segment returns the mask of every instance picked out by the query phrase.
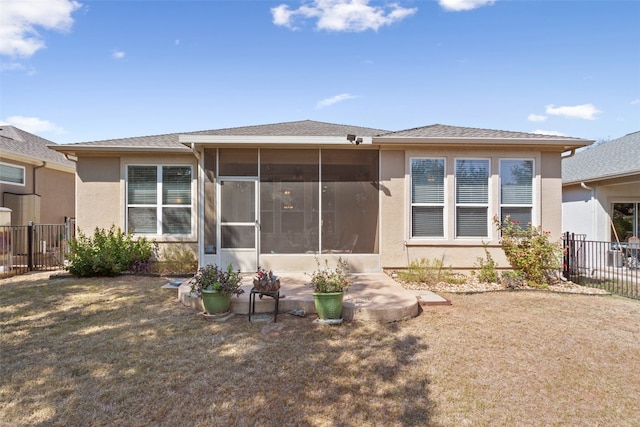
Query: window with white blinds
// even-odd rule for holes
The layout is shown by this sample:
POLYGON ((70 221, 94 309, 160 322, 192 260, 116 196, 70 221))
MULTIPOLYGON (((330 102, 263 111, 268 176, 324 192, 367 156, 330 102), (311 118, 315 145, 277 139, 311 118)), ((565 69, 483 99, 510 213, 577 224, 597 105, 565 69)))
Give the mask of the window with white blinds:
POLYGON ((411 162, 411 237, 444 237, 445 163, 445 159, 413 158, 411 162))
POLYGON ((504 220, 506 216, 510 216, 511 220, 524 226, 532 221, 533 191, 533 160, 502 159, 500 162, 500 189, 501 219, 504 220))
POLYGON ((4 163, 0 163, 0 182, 8 184, 25 186, 25 168, 21 166, 17 166, 4 163))
POLYGON ((490 163, 488 159, 456 159, 455 168, 456 190, 455 201, 456 199, 456 237, 488 237, 489 181, 490 163))
POLYGON ((169 234, 173 235, 178 234, 184 235, 192 233, 192 166, 151 166, 147 165, 141 166, 130 165, 127 169, 127 216, 128 230, 138 234, 169 234))

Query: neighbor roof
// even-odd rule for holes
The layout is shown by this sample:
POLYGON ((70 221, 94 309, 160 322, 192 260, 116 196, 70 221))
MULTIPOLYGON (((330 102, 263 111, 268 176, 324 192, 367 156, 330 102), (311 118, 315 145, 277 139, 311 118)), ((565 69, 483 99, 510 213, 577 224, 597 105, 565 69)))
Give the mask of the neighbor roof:
POLYGON ((53 142, 40 137, 10 125, 0 125, 0 157, 7 158, 28 163, 35 161, 51 163, 69 168, 75 169, 75 163, 70 161, 62 154, 52 150, 48 147, 58 145, 53 142))
POLYGON ((640 130, 617 139, 601 143, 585 150, 578 152, 573 156, 562 160, 562 183, 566 184, 615 178, 638 174, 640 175, 640 130))

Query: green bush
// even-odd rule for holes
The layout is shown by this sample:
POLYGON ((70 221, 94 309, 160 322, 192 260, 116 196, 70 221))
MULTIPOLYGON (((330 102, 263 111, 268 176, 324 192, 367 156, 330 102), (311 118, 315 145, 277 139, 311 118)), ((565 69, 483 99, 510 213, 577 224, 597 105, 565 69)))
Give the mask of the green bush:
POLYGON ((561 265, 562 255, 562 248, 559 242, 555 243, 549 241, 549 232, 544 232, 538 227, 534 227, 530 223, 525 227, 520 225, 517 221, 512 221, 508 215, 502 222, 495 215, 493 220, 501 234, 502 242, 502 247, 510 264, 515 270, 519 271, 528 284, 535 287, 541 287, 556 280, 556 274, 561 265))
MULTIPOLYGON (((484 246, 485 255, 486 259, 481 257, 477 257, 477 262, 475 266, 479 268, 478 277, 479 281, 483 283, 494 283, 498 281, 497 264, 492 257, 488 249, 486 243, 484 246)), ((476 273, 475 271, 472 271, 472 275, 476 273)))
POLYGON ((450 267, 446 269, 442 260, 438 259, 428 260, 430 259, 423 258, 411 262, 406 270, 399 273, 400 280, 410 283, 422 283, 430 285, 434 285, 440 282, 454 283, 458 284, 463 283, 466 279, 462 275, 453 273, 450 267))
POLYGON ((93 237, 88 237, 79 230, 76 238, 69 241, 70 253, 68 258, 69 264, 66 268, 72 275, 81 277, 102 276, 115 276, 133 268, 138 272, 146 270, 152 258, 155 244, 145 238, 134 239, 132 233, 124 234, 121 229, 111 225, 109 231, 96 227, 93 237))

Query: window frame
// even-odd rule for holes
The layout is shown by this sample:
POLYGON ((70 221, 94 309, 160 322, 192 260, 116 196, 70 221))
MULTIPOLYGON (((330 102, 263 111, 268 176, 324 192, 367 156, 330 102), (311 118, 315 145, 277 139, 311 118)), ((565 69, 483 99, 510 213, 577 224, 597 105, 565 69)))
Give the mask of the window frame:
POLYGON ((22 181, 17 183, 12 181, 7 181, 3 179, 2 180, 2 176, 0 173, 0 183, 5 184, 19 186, 23 187, 26 186, 26 168, 23 166, 4 162, 0 162, 0 166, 8 167, 17 169, 21 171, 21 175, 22 181))
MULTIPOLYGON (((499 218, 503 221, 503 208, 530 208, 530 221, 532 225, 534 222, 534 211, 535 189, 536 174, 535 169, 535 159, 531 158, 506 158, 500 158, 498 164, 498 181, 499 179, 498 188, 499 193, 498 212, 499 218), (522 161, 520 162, 530 161, 532 165, 531 172, 531 199, 529 204, 509 204, 503 203, 502 196, 502 185, 503 181, 502 174, 502 163, 505 161, 522 161)), ((523 227, 526 224, 522 224, 523 227)))
POLYGON ((197 194, 196 189, 196 178, 194 175, 194 165, 187 163, 132 163, 125 165, 125 227, 129 232, 129 208, 146 208, 155 207, 156 211, 156 233, 151 233, 139 232, 133 231, 135 235, 144 236, 164 237, 171 239, 194 238, 195 234, 197 218, 196 203, 197 194), (138 204, 129 202, 129 170, 133 167, 155 167, 156 171, 156 202, 153 204, 138 204), (165 167, 184 168, 189 168, 191 176, 189 187, 190 195, 190 203, 181 204, 169 203, 164 203, 163 180, 163 172, 165 167), (188 233, 166 233, 163 227, 163 210, 166 208, 177 208, 189 208, 190 230, 188 233))
POLYGON ((447 195, 448 191, 447 180, 447 158, 443 156, 436 156, 432 157, 426 156, 411 156, 409 159, 409 203, 410 207, 409 216, 409 236, 411 240, 442 240, 447 238, 447 195), (442 161, 443 169, 443 179, 442 202, 438 203, 432 202, 426 203, 418 202, 414 202, 413 183, 413 164, 414 160, 427 160, 442 161), (442 235, 438 236, 424 236, 414 235, 414 223, 413 225, 414 209, 415 207, 442 208, 442 235))
POLYGON ((455 157, 453 160, 453 166, 454 170, 453 175, 454 182, 453 187, 454 223, 454 240, 479 240, 486 239, 491 237, 491 228, 489 224, 490 218, 492 195, 492 167, 491 163, 492 158, 488 157, 455 157), (487 161, 487 178, 486 182, 487 188, 487 195, 485 203, 458 203, 458 161, 487 161), (458 229, 458 218, 459 208, 481 208, 486 209, 486 219, 485 224, 487 232, 482 236, 470 236, 460 235, 458 229))

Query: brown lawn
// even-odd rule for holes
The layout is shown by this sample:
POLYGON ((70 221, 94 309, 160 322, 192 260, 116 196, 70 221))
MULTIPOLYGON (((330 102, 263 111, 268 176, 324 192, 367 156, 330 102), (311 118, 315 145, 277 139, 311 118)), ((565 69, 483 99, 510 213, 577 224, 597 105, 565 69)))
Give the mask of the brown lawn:
POLYGON ((392 324, 352 323, 329 327, 312 324, 313 319, 281 314, 278 323, 248 323, 246 316, 237 316, 225 323, 212 323, 176 301, 176 290, 159 289, 168 279, 143 277, 123 277, 111 279, 50 279, 41 274, 0 280, 0 425, 94 426, 259 425, 357 426, 370 425, 398 426, 421 425, 444 426, 544 425, 639 426, 640 418, 640 301, 608 296, 591 296, 524 291, 461 295, 447 294, 453 305, 426 308, 417 318, 392 324))

